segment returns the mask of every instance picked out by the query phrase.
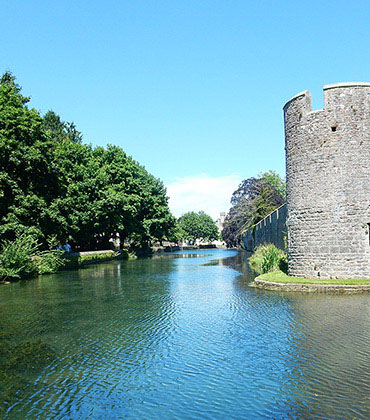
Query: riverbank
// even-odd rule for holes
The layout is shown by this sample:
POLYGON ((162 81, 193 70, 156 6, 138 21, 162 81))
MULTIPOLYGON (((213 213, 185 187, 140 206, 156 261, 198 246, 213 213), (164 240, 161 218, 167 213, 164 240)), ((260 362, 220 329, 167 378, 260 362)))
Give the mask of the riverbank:
POLYGON ((78 252, 69 254, 64 257, 66 261, 59 271, 66 269, 73 269, 85 266, 86 265, 102 262, 105 262, 117 259, 126 260, 134 257, 129 252, 125 249, 118 251, 108 250, 94 251, 78 252))
MULTIPOLYGON (((185 250, 209 249, 214 249, 218 248, 216 245, 212 244, 202 244, 198 245, 185 245, 181 246, 177 245, 159 246, 153 246, 150 250, 151 254, 152 253, 173 252, 185 250)), ((225 249, 222 247, 220 247, 220 249, 225 249)))
POLYGON ((279 291, 298 292, 329 293, 359 293, 370 292, 370 279, 310 279, 299 277, 295 277, 289 276, 281 271, 272 272, 263 274, 255 278, 253 283, 254 287, 262 289, 279 291))
MULTIPOLYGON (((21 280, 30 280, 44 274, 50 274, 66 270, 78 269, 91 264, 95 264, 107 262, 114 260, 126 260, 140 258, 148 258, 156 254, 186 250, 209 249, 217 248, 215 245, 183 246, 171 245, 173 246, 160 246, 148 248, 144 250, 138 249, 134 251, 130 251, 127 249, 117 251, 109 250, 87 251, 75 252, 67 253, 62 256, 62 260, 57 268, 52 271, 47 271, 40 273, 35 272, 23 277, 10 279, 6 278, 0 279, 0 284, 6 284, 21 280)), ((33 260, 38 257, 32 257, 31 259, 33 260)))
POLYGON ((156 246, 150 247, 144 250, 139 249, 134 252, 130 252, 126 249, 118 251, 108 250, 90 251, 71 253, 64 257, 70 261, 62 268, 77 268, 81 266, 96 263, 109 261, 115 259, 121 259, 125 260, 130 259, 134 259, 138 257, 149 257, 154 254, 161 253, 166 253, 187 250, 210 249, 216 249, 217 247, 212 244, 207 245, 200 245, 194 246, 190 245, 180 246, 176 245, 156 246))
POLYGON ((37 255, 32 257, 24 258, 24 261, 33 266, 26 275, 16 277, 6 276, 0 277, 0 284, 8 284, 22 280, 30 280, 46 274, 52 274, 60 271, 78 269, 87 265, 112 261, 113 260, 123 260, 134 259, 137 257, 126 249, 117 251, 109 250, 91 251, 67 253, 57 257, 57 263, 53 266, 49 266, 47 270, 41 271, 38 272, 35 262, 41 256, 37 255))

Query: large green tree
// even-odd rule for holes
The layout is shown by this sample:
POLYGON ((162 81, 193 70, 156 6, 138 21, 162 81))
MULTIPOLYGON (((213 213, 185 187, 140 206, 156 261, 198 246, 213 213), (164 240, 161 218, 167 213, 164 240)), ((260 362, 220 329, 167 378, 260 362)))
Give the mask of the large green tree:
POLYGON ((11 239, 24 232, 32 233, 39 239, 44 239, 44 234, 50 225, 48 210, 50 203, 57 193, 57 179, 58 175, 55 165, 53 155, 55 146, 53 142, 43 129, 41 115, 34 109, 29 109, 27 105, 29 98, 22 95, 20 87, 16 84, 14 76, 7 72, 0 78, 0 240, 11 239))
POLYGON ((68 239, 76 247, 83 249, 106 248, 109 244, 109 239, 119 233, 122 238, 137 246, 144 246, 153 241, 161 241, 171 236, 176 222, 169 210, 166 190, 162 182, 154 176, 117 146, 97 147, 82 143, 82 136, 73 123, 65 122, 51 110, 42 117, 36 110, 27 107, 29 99, 21 94, 13 76, 6 72, 0 82, 0 243, 7 239, 13 239, 24 232, 31 233, 45 245, 50 236, 56 237, 61 241, 68 239))
POLYGON ((273 170, 268 170, 270 171, 260 173, 258 176, 259 179, 261 179, 275 188, 278 192, 283 198, 286 198, 286 183, 285 179, 280 176, 277 172, 273 170))
POLYGON ((188 212, 183 215, 179 220, 179 225, 182 238, 189 241, 193 243, 197 240, 206 241, 212 242, 211 241, 219 239, 219 235, 216 223, 214 222, 212 218, 203 211, 197 212, 188 212))

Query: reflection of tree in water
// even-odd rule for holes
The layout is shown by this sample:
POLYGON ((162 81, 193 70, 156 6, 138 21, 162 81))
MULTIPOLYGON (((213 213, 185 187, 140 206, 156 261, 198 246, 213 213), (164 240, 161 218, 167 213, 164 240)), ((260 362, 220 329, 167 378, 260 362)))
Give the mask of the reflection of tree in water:
POLYGON ((19 396, 26 398, 30 395, 32 391, 27 389, 27 385, 31 382, 35 380, 37 376, 44 367, 54 359, 54 352, 52 348, 45 342, 39 339, 18 339, 22 337, 23 327, 20 323, 10 323, 1 316, 0 329, 0 413, 1 418, 5 414, 7 409, 18 400, 19 396))
POLYGON ((159 254, 154 254, 149 257, 153 260, 160 259, 172 259, 201 258, 207 257, 207 254, 202 253, 198 253, 195 251, 190 251, 192 252, 176 253, 165 254, 167 253, 159 254))
POLYGON ((292 307, 295 313, 295 333, 292 337, 292 347, 286 356, 288 365, 295 366, 286 382, 284 392, 290 395, 298 419, 366 419, 370 417, 370 368, 369 364, 370 356, 370 316, 368 296, 364 295, 349 296, 293 294, 290 299, 292 307))
MULTIPOLYGON (((206 276, 213 270, 207 271, 200 259, 197 274, 192 273, 190 260, 176 267, 179 258, 214 257, 200 252, 191 254, 175 254, 134 261, 111 262, 40 278, 32 282, 3 286, 2 291, 0 329, 3 333, 0 337, 0 376, 4 377, 4 364, 13 371, 13 385, 3 380, 0 384, 5 391, 19 388, 18 401, 8 418, 26 418, 32 407, 33 418, 45 418, 45 412, 51 418, 92 418, 96 413, 87 410, 107 409, 115 419, 125 414, 132 403, 141 408, 140 398, 145 398, 145 404, 156 403, 155 392, 177 392, 166 375, 173 353, 189 357, 188 341, 181 341, 184 332, 190 337, 194 336, 193 326, 208 328, 207 333, 201 328, 192 341, 203 349, 204 336, 214 337, 216 367, 213 376, 219 381, 221 393, 225 389, 229 398, 239 399, 237 391, 245 397, 244 407, 250 403, 248 392, 254 401, 262 401, 265 412, 278 413, 274 418, 301 419, 367 418, 370 370, 368 366, 370 337, 368 296, 342 296, 277 293, 252 289, 247 286, 253 275, 249 269, 246 252, 239 252, 228 258, 213 260, 210 264, 230 267, 242 273, 236 281, 232 270, 217 270, 221 273, 217 281, 206 276), (182 287, 187 287, 188 299, 175 309, 173 277, 180 279, 182 287), (34 355, 31 367, 29 359, 6 357, 4 343, 19 351, 22 342, 25 355, 34 355), (216 308, 218 312, 209 313, 218 323, 210 323, 202 313, 204 306, 197 307, 199 302, 205 302, 207 308, 216 308), (207 287, 212 288, 214 300, 207 301, 207 287), (196 307, 202 317, 197 319, 197 313, 184 310, 196 307), (185 282, 181 271, 184 267, 189 274, 185 282), (171 340, 173 333, 177 334, 177 348, 171 340), (39 347, 26 344, 33 338, 39 347), (43 343, 50 345, 54 352, 50 353, 43 343), (196 275, 205 277, 197 282, 196 275), (202 298, 194 297, 196 291, 202 298), (37 362, 38 353, 42 358, 37 362)), ((173 372, 174 376, 182 374, 181 358, 178 371, 173 372)), ((180 297, 184 300, 184 288, 180 297)))
POLYGON ((234 255, 229 257, 218 259, 213 260, 206 265, 211 265, 226 266, 240 272, 240 276, 237 278, 241 282, 245 281, 250 283, 256 276, 255 272, 251 269, 249 265, 248 259, 252 253, 242 250, 238 250, 240 251, 236 251, 234 255))

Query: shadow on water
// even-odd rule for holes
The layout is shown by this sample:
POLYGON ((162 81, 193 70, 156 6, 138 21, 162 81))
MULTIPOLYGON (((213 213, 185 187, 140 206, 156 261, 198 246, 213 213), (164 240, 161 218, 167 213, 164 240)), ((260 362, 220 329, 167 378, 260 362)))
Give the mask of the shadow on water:
POLYGON ((36 378, 38 373, 50 363, 54 359, 55 355, 52 347, 45 342, 39 339, 23 340, 20 341, 16 338, 23 334, 23 328, 19 325, 5 325, 1 322, 0 327, 0 399, 1 403, 0 412, 0 416, 4 415, 7 409, 20 398, 26 397, 31 394, 27 388, 30 382, 31 384, 36 378))
POLYGON ((238 279, 242 282, 246 282, 247 284, 253 281, 258 274, 251 269, 249 265, 248 259, 251 255, 251 253, 246 251, 241 250, 239 251, 233 251, 233 255, 218 259, 212 260, 205 265, 213 266, 217 266, 228 267, 233 269, 239 272, 238 279))

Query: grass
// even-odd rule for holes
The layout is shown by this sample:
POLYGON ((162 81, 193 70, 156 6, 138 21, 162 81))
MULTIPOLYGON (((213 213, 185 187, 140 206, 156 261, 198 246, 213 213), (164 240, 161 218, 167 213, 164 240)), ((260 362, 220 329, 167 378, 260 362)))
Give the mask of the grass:
POLYGON ((109 261, 115 259, 129 259, 130 257, 128 250, 124 250, 119 254, 118 252, 112 251, 105 253, 95 253, 83 255, 79 255, 67 256, 64 263, 62 269, 72 269, 81 267, 87 264, 102 262, 109 261))
POLYGON ((265 273, 257 277, 258 280, 269 281, 279 283, 285 283, 308 284, 324 284, 347 285, 370 285, 370 279, 329 279, 309 278, 295 277, 289 276, 281 271, 275 271, 273 272, 265 273))

